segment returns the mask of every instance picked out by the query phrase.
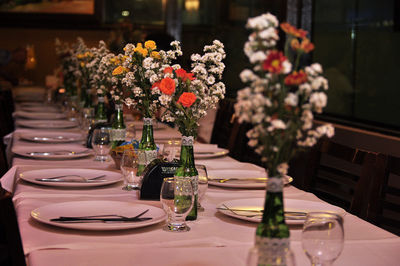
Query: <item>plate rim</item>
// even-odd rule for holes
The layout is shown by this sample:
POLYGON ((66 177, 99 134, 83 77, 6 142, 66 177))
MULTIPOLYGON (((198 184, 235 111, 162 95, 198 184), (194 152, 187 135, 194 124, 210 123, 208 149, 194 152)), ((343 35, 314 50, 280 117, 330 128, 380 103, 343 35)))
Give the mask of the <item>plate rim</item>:
MULTIPOLYGON (((161 208, 152 205, 140 203, 123 201, 111 200, 100 200, 96 201, 92 200, 85 200, 81 201, 70 201, 55 203, 51 203, 31 210, 30 214, 31 218, 38 222, 56 227, 71 229, 75 230, 94 231, 111 231, 132 229, 146 227, 155 224, 159 223, 165 220, 166 216, 165 211, 161 208), (34 214, 36 211, 36 213, 44 208, 52 207, 56 206, 65 206, 65 204, 77 204, 77 206, 81 206, 88 203, 88 202, 92 202, 100 204, 104 202, 109 203, 118 203, 127 204, 131 203, 138 206, 142 206, 146 208, 160 210, 164 213, 162 216, 154 218, 153 219, 141 222, 129 223, 110 223, 110 227, 105 226, 101 227, 90 227, 91 223, 58 223, 50 221, 51 220, 41 219, 34 214)), ((103 223, 102 225, 107 225, 107 223, 103 223)))
POLYGON ((104 170, 100 169, 78 168, 51 168, 49 169, 34 169, 25 171, 19 174, 18 177, 27 182, 39 185, 49 186, 53 187, 64 188, 81 188, 92 187, 105 186, 117 183, 123 180, 123 178, 122 174, 112 171, 104 170), (64 170, 73 171, 98 171, 102 173, 106 172, 110 172, 119 175, 119 179, 111 180, 104 182, 94 183, 88 183, 66 182, 43 182, 34 180, 30 180, 22 176, 25 173, 43 171, 50 171, 48 170, 66 171, 64 170))
MULTIPOLYGON (((218 209, 222 207, 230 202, 235 201, 257 200, 259 200, 262 202, 266 199, 264 198, 259 197, 255 198, 245 198, 228 200, 221 202, 217 205, 217 212, 221 213, 221 214, 240 220, 242 220, 255 223, 260 223, 261 221, 261 215, 260 218, 248 217, 236 215, 231 212, 227 210, 224 210, 218 209)), ((299 199, 287 199, 289 198, 283 200, 286 201, 293 201, 310 202, 320 204, 326 204, 331 205, 338 210, 338 212, 332 211, 331 212, 339 215, 343 218, 347 213, 343 208, 324 202, 315 201, 299 199)), ((304 220, 285 220, 286 224, 291 225, 299 225, 304 223, 304 220)))
MULTIPOLYGON (((208 183, 210 185, 217 187, 231 188, 250 189, 266 189, 266 183, 242 183, 234 184, 236 183, 227 183, 229 182, 224 183, 220 183, 215 181, 209 180, 208 183)), ((294 178, 288 175, 284 175, 288 178, 288 182, 284 182, 284 185, 287 185, 293 182, 294 178)))
MULTIPOLYGON (((27 136, 34 136, 38 137, 39 134, 38 133, 28 132, 23 132, 19 134, 19 138, 23 140, 24 140, 37 143, 64 143, 75 142, 79 141, 84 140, 83 136, 79 133, 75 132, 60 132, 59 135, 67 133, 68 134, 73 134, 77 136, 79 136, 80 137, 74 140, 70 140, 60 141, 60 139, 56 140, 58 139, 48 141, 44 140, 35 140, 31 138, 31 139, 27 136)), ((45 135, 49 135, 48 134, 52 135, 56 135, 59 133, 53 132, 47 132, 47 131, 41 134, 45 135)))
POLYGON ((60 120, 62 119, 58 120, 24 120, 26 121, 18 120, 17 119, 16 124, 23 127, 37 129, 64 129, 77 127, 77 124, 72 121, 64 120, 60 120), (51 126, 45 124, 47 123, 50 123, 53 122, 68 122, 66 123, 70 125, 51 126), (38 126, 33 124, 38 124, 41 122, 46 125, 43 126, 38 126))
MULTIPOLYGON (((35 159, 44 160, 59 160, 72 159, 76 159, 86 157, 93 155, 93 153, 89 151, 82 153, 70 155, 30 155, 26 153, 33 152, 37 152, 35 151, 30 151, 22 152, 17 150, 17 151, 12 150, 12 153, 16 154, 23 157, 35 159)), ((51 152, 51 151, 52 150, 48 151, 51 152)))

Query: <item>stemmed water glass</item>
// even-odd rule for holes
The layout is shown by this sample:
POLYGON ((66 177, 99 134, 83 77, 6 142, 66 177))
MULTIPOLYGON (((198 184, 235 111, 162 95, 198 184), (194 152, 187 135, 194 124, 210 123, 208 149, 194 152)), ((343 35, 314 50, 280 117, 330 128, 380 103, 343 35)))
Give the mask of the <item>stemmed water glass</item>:
POLYGON ((101 128, 96 129, 93 131, 92 142, 92 146, 95 153, 95 161, 109 161, 110 159, 110 155, 109 155, 111 148, 112 144, 111 137, 111 130, 108 128, 103 127, 101 128))
POLYGON ((180 140, 176 139, 169 139, 165 144, 164 142, 163 148, 162 155, 165 160, 169 162, 173 161, 175 158, 179 150, 180 142, 180 140))
POLYGON ((134 150, 126 149, 123 153, 120 164, 120 168, 123 174, 124 179, 124 183, 123 190, 131 191, 132 190, 136 190, 140 188, 141 176, 137 176, 138 164, 138 158, 136 153, 134 150))
POLYGON ((160 194, 160 199, 164 209, 167 214, 167 223, 163 228, 164 231, 181 232, 189 231, 190 229, 185 222, 186 217, 189 213, 193 206, 194 199, 193 188, 191 179, 182 177, 175 177, 171 178, 164 178, 160 194))
POLYGON ((196 168, 198 172, 198 193, 197 210, 201 212, 202 211, 204 211, 204 209, 201 205, 201 201, 202 201, 206 192, 208 188, 208 177, 207 170, 205 165, 196 165, 196 168))
POLYGON ((311 261, 311 265, 326 266, 331 265, 338 257, 343 249, 344 241, 343 218, 336 214, 324 212, 308 212, 303 228, 302 237, 302 243, 303 249, 311 261))

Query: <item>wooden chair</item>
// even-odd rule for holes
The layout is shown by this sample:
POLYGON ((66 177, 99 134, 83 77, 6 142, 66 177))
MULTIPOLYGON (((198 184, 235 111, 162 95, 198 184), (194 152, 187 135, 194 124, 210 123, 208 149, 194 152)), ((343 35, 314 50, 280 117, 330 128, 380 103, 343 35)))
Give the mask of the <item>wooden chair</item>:
POLYGON ((214 144, 218 144, 219 147, 224 148, 228 148, 229 137, 231 133, 233 127, 234 113, 234 109, 235 99, 224 99, 220 101, 218 110, 216 116, 212 133, 210 142, 214 144))
POLYGON ((313 148, 305 165, 302 188, 313 193, 320 198, 330 203, 343 208, 347 211, 360 217, 365 219, 367 215, 368 204, 368 200, 370 192, 370 185, 376 171, 377 154, 375 153, 348 147, 331 141, 324 138, 313 148))
POLYGON ((5 266, 25 266, 26 264, 20 235, 15 211, 12 200, 11 194, 7 192, 0 186, 0 265, 5 266))
POLYGON ((371 187, 371 196, 370 196, 367 220, 374 224, 400 236, 400 158, 397 157, 380 154, 377 159, 377 164, 375 175, 371 187))

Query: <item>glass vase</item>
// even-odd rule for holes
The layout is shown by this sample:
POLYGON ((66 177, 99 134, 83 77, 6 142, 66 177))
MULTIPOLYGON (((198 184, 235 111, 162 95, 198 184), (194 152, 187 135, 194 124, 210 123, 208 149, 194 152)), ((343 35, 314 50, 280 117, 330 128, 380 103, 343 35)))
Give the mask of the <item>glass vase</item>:
POLYGON ((137 175, 142 175, 144 170, 147 165, 155 159, 157 158, 157 149, 156 145, 154 141, 153 130, 153 119, 150 117, 144 117, 143 120, 143 127, 141 140, 139 144, 138 151, 138 170, 137 175))
POLYGON ((119 146, 124 142, 125 142, 126 134, 126 127, 124 123, 123 112, 123 105, 121 104, 115 104, 115 113, 113 121, 111 126, 112 128, 111 136, 112 142, 112 149, 119 146))
POLYGON ((186 218, 186 220, 197 220, 197 212, 198 190, 198 172, 195 166, 194 151, 193 152, 194 136, 182 136, 181 144, 180 161, 180 165, 176 171, 175 176, 188 178, 192 180, 194 199, 194 203, 192 209, 186 218))
POLYGON ((96 110, 95 119, 95 123, 104 123, 108 122, 106 110, 106 107, 104 101, 104 95, 100 95, 99 93, 98 98, 98 102, 96 110))
POLYGON ((279 175, 277 176, 268 178, 267 185, 266 196, 264 206, 264 210, 261 223, 256 228, 255 246, 250 250, 247 262, 247 266, 254 265, 264 266, 269 265, 283 265, 287 266, 291 265, 295 265, 293 254, 290 250, 289 229, 285 221, 283 194, 283 177, 279 175))

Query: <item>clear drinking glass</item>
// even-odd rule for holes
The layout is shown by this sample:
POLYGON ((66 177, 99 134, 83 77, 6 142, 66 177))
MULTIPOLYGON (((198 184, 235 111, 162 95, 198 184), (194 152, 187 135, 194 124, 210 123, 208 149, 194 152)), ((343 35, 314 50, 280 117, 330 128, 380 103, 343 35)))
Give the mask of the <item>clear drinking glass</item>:
POLYGON ((163 148, 162 155, 165 160, 169 162, 173 161, 178 153, 180 148, 180 140, 178 139, 169 139, 165 144, 164 142, 163 148))
POLYGON ((123 153, 120 164, 120 168, 123 174, 124 180, 124 185, 122 189, 125 190, 129 191, 134 190, 138 190, 140 187, 141 180, 141 176, 137 176, 138 164, 138 160, 136 152, 133 150, 126 149, 123 153))
POLYGON ((189 213, 193 206, 194 198, 192 183, 191 179, 182 177, 176 177, 172 178, 164 178, 163 183, 161 188, 160 199, 164 209, 167 214, 167 223, 163 228, 164 231, 181 232, 189 231, 190 229, 185 222, 186 217, 189 213))
POLYGON ((319 265, 324 266, 331 265, 338 257, 342 251, 344 243, 344 238, 343 221, 342 217, 336 214, 323 212, 308 212, 303 228, 302 237, 302 243, 303 249, 308 257, 310 258, 312 265, 319 265))
POLYGON ((93 131, 92 142, 92 146, 95 153, 95 161, 110 161, 110 158, 111 159, 109 154, 112 146, 111 137, 111 132, 110 128, 98 128, 100 129, 96 129, 93 131))
POLYGON ((208 188, 208 177, 207 170, 205 165, 196 165, 196 168, 198 172, 198 195, 197 208, 199 212, 204 211, 204 209, 201 205, 201 201, 202 201, 206 192, 208 188))

